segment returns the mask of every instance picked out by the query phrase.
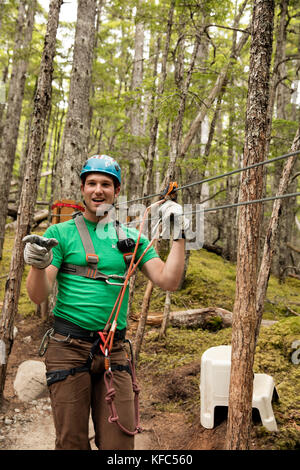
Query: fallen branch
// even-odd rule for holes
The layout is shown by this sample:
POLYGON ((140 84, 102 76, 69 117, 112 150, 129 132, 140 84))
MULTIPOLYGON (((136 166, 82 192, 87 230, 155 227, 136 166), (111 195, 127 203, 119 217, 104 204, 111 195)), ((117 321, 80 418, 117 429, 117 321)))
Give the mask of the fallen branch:
POLYGON ((287 246, 292 250, 298 253, 300 253, 300 248, 296 247, 289 243, 287 243, 287 246))
POLYGON ((215 253, 216 254, 221 256, 223 251, 223 248, 217 245, 205 243, 204 242, 203 247, 206 251, 215 253))
MULTIPOLYGON (((227 328, 232 326, 232 312, 222 308, 216 307, 208 307, 208 308, 185 310, 187 311, 176 311, 170 312, 169 323, 174 327, 179 327, 183 326, 189 328, 199 328, 208 329, 217 326, 223 328, 227 328), (215 321, 220 318, 220 322, 218 325, 215 321)), ((146 324, 152 326, 160 326, 163 319, 163 312, 153 312, 148 314, 146 324)), ((276 321, 270 320, 263 320, 262 324, 266 326, 276 323, 276 321)), ((138 320, 138 318, 133 318, 133 320, 138 320)))
POLYGON ((300 316, 300 314, 295 311, 289 307, 286 307, 288 311, 294 315, 299 316, 300 316))
MULTIPOLYGON (((49 210, 47 209, 43 209, 35 214, 33 220, 32 228, 36 228, 39 224, 40 223, 48 218, 49 212, 49 210)), ((7 224, 6 223, 5 229, 15 229, 17 221, 14 221, 14 222, 7 224)))
POLYGON ((300 275, 298 275, 290 273, 289 275, 288 273, 288 277, 290 277, 295 278, 300 280, 300 275))

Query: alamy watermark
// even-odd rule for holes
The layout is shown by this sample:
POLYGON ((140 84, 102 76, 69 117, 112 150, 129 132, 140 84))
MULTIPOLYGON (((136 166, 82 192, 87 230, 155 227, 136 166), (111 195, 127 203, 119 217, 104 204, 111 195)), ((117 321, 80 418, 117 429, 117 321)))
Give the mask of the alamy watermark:
MULTIPOLYGON (((199 204, 185 204, 182 206, 176 205, 174 212, 172 212, 172 206, 166 214, 162 209, 162 205, 153 205, 143 223, 142 234, 150 240, 155 239, 164 239, 168 240, 172 238, 176 240, 182 238, 184 233, 185 242, 185 250, 198 250, 202 248, 204 243, 204 213, 203 206, 199 204)), ((106 204, 102 204, 97 210, 97 216, 103 217, 97 226, 96 230, 97 236, 101 239, 110 238, 111 232, 105 226, 108 221, 113 222, 117 220, 129 229, 133 228, 138 230, 143 219, 147 206, 138 203, 128 206, 126 202, 126 198, 120 198, 117 211, 114 205, 106 204)))

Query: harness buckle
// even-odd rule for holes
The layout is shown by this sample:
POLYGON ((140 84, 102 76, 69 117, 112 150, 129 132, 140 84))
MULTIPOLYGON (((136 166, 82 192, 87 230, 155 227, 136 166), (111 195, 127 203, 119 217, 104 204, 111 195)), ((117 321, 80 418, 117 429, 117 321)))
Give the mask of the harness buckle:
POLYGON ((127 252, 129 253, 124 253, 123 256, 123 258, 126 264, 129 264, 132 258, 133 254, 133 252, 127 252))
POLYGON ((99 258, 97 254, 90 253, 86 253, 86 260, 90 265, 90 263, 93 264, 98 264, 99 260, 99 258))

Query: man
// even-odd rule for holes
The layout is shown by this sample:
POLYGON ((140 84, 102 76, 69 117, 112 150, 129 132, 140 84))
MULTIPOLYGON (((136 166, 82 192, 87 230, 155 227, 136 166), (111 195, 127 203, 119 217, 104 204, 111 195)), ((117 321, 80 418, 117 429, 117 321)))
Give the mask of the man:
MULTIPOLYGON (((106 208, 112 207, 120 192, 121 180, 121 169, 115 160, 105 155, 95 155, 86 161, 81 172, 81 191, 85 206, 84 214, 66 222, 50 226, 42 237, 27 235, 24 253, 25 262, 31 265, 26 284, 29 296, 34 303, 39 304, 46 300, 57 278, 58 291, 54 314, 54 332, 51 336, 45 359, 56 434, 56 450, 90 450, 88 434, 89 414, 91 410, 95 431, 95 443, 99 449, 134 449, 133 432, 123 432, 117 424, 108 422, 109 410, 105 400, 104 366, 105 358, 99 346, 94 352, 91 364, 85 369, 93 345, 98 343, 99 335, 107 326, 107 320, 120 291, 120 285, 128 267, 125 255, 120 248, 118 234, 121 230, 130 241, 137 241, 138 231, 124 226, 119 227, 108 217, 106 208), (89 248, 85 247, 89 239, 89 248)), ((124 345, 128 299, 127 288, 118 317, 116 330, 110 356, 116 393, 114 402, 120 422, 125 429, 133 431, 135 414, 131 377, 126 369, 127 359, 124 345)), ((177 289, 183 273, 184 261, 184 239, 174 240, 168 257, 164 263, 151 246, 139 265, 143 273, 155 284, 165 290, 173 291, 177 289)), ((170 200, 160 206, 163 224, 172 213, 182 213, 182 207, 170 200)), ((137 251, 137 260, 149 243, 145 236, 141 236, 137 251)), ((182 229, 186 228, 189 222, 181 216, 182 229)))

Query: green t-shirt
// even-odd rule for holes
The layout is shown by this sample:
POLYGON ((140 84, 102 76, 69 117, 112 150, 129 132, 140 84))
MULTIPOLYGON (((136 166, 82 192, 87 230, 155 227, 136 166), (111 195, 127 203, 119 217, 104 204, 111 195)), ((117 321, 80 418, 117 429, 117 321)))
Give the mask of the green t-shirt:
MULTIPOLYGON (((57 278, 58 292, 55 307, 53 311, 54 315, 61 317, 89 330, 99 330, 103 329, 113 308, 121 287, 108 284, 100 280, 94 280, 80 276, 58 272, 57 278)), ((94 245, 95 253, 99 256, 98 269, 105 274, 115 274, 123 276, 127 268, 123 255, 117 247, 117 235, 113 223, 109 223, 104 226, 84 219, 94 245)), ((86 265, 86 256, 80 236, 73 219, 68 221, 50 226, 43 236, 50 238, 56 238, 60 243, 53 249, 53 257, 52 264, 59 269, 63 262, 78 265, 86 265)), ((128 303, 128 285, 127 287, 117 321, 117 329, 126 328, 128 303)), ((137 261, 149 243, 148 239, 142 234, 136 256, 137 261)), ((139 267, 149 260, 158 256, 154 248, 151 247, 140 262, 139 267)), ((136 241, 138 236, 138 230, 121 225, 126 235, 136 241)))

